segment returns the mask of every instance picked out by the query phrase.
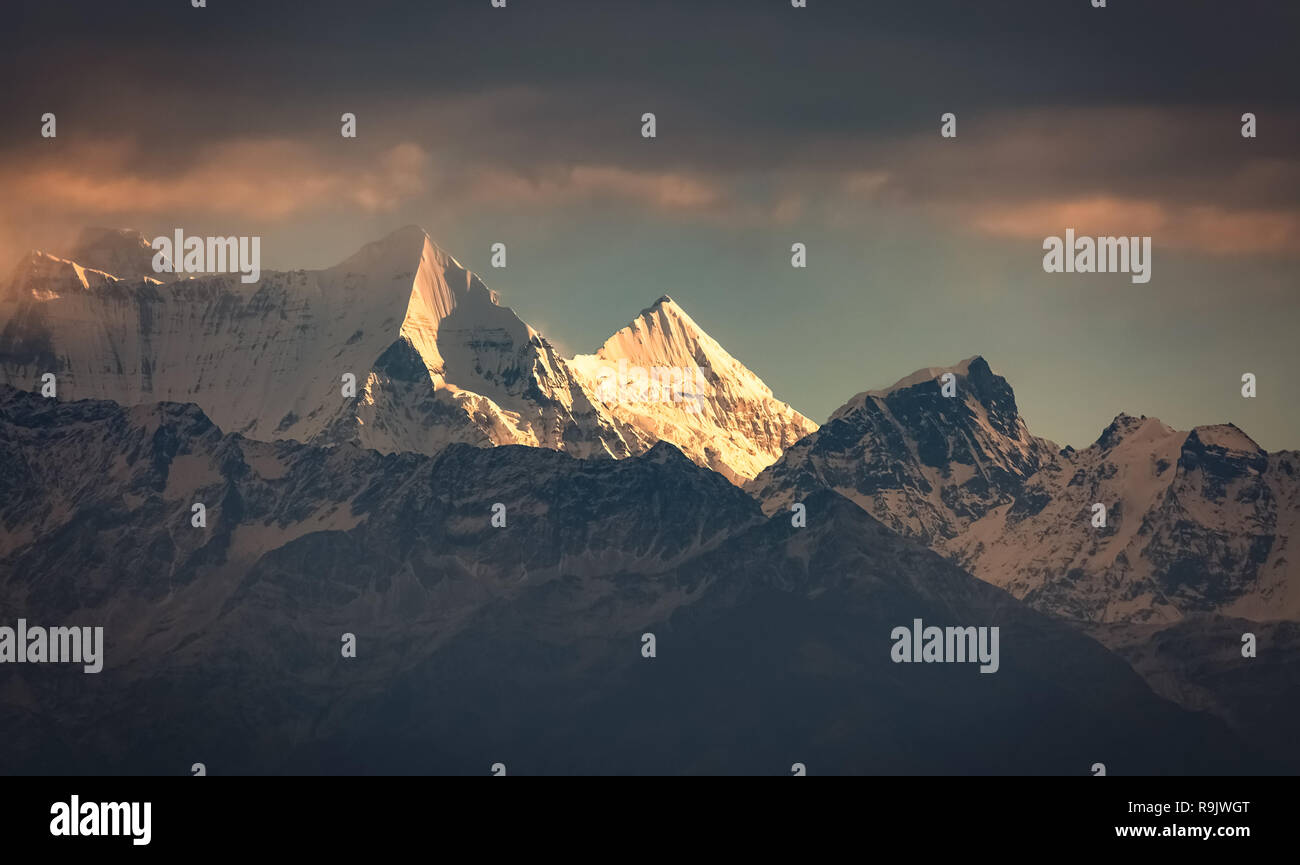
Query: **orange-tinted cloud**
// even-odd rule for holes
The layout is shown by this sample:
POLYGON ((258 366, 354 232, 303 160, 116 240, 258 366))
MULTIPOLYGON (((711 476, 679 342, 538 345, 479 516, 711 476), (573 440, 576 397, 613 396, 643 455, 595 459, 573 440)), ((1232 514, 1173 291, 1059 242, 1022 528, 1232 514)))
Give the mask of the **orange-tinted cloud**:
POLYGON ((1241 138, 1239 112, 1229 109, 1163 110, 1112 108, 1020 111, 959 120, 957 139, 941 139, 936 130, 881 143, 879 162, 890 170, 872 183, 845 183, 844 194, 860 200, 932 214, 937 220, 995 237, 1047 237, 1071 228, 1086 235, 1150 235, 1158 245, 1217 255, 1256 254, 1300 254, 1300 160, 1292 145, 1300 136, 1289 116, 1271 114, 1268 138, 1241 138))
POLYGON ((32 212, 76 222, 101 221, 117 214, 170 217, 174 213, 207 213, 276 221, 333 209, 380 213, 394 210, 407 201, 424 195, 448 207, 566 206, 594 200, 620 200, 660 210, 699 210, 719 205, 726 195, 723 185, 685 172, 636 170, 605 164, 550 165, 526 173, 497 166, 437 157, 407 141, 376 151, 361 150, 351 142, 341 143, 342 153, 290 139, 240 139, 208 145, 176 170, 151 171, 142 151, 128 141, 107 142, 47 156, 29 151, 0 158, 0 184, 7 192, 0 209, 9 220, 32 212))
POLYGON ((1253 254, 1300 250, 1300 214, 1279 210, 1229 210, 1221 207, 1097 196, 1075 199, 1018 203, 994 203, 953 208, 952 212, 977 231, 993 236, 1040 239, 1073 228, 1078 235, 1103 236, 1133 235, 1150 236, 1157 245, 1216 254, 1253 254))
POLYGON ((0 182, 8 191, 6 206, 95 217, 124 213, 161 215, 186 209, 276 220, 328 206, 353 206, 369 212, 390 210, 405 198, 423 191, 426 156, 418 146, 404 142, 381 152, 361 170, 350 170, 310 148, 286 139, 267 140, 237 140, 215 144, 195 154, 193 161, 179 172, 151 173, 130 162, 133 148, 121 141, 53 158, 38 158, 30 166, 8 160, 0 182))
MULTIPOLYGON (((1217 254, 1300 253, 1300 160, 1288 146, 1300 133, 1282 116, 1268 115, 1267 138, 1242 140, 1236 113, 1224 110, 1042 109, 976 116, 959 115, 958 139, 940 139, 937 116, 931 129, 893 136, 813 135, 797 149, 766 148, 736 163, 712 142, 677 145, 667 163, 654 148, 607 146, 614 134, 584 136, 578 152, 565 153, 553 137, 515 135, 502 118, 545 130, 575 122, 575 116, 529 92, 512 91, 457 99, 402 117, 403 139, 235 138, 203 145, 191 153, 171 153, 155 168, 158 143, 149 139, 109 141, 75 148, 60 141, 1 155, 0 254, 37 236, 36 226, 58 225, 65 235, 88 223, 212 214, 279 222, 333 213, 383 214, 429 203, 458 218, 528 208, 556 219, 607 203, 736 227, 853 224, 866 208, 931 217, 939 228, 955 227, 994 237, 1043 237, 1071 227, 1091 235, 1151 234, 1160 245, 1217 254)), ((367 128, 393 128, 398 122, 377 112, 367 128)))

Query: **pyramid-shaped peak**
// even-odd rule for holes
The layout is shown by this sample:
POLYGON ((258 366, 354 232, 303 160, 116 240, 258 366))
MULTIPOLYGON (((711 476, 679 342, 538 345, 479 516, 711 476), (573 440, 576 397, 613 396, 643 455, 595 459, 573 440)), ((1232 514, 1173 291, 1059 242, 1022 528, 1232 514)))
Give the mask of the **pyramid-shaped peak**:
POLYGON ((397 271, 414 269, 425 255, 442 267, 452 268, 469 273, 467 269, 449 253, 433 241, 426 230, 416 224, 409 224, 393 231, 378 240, 368 243, 338 266, 347 270, 365 270, 381 267, 397 271))
POLYGON ((597 353, 604 356, 638 358, 646 362, 708 365, 717 364, 720 369, 735 362, 715 340, 708 334, 669 296, 663 295, 612 336, 597 353))
POLYGON ((751 479, 785 449, 817 426, 774 396, 770 388, 689 317, 673 299, 665 294, 612 335, 594 354, 579 354, 567 363, 588 385, 595 398, 621 421, 645 432, 651 438, 669 442, 695 463, 718 472, 737 484, 751 479), (669 382, 668 386, 647 387, 646 381, 669 382))

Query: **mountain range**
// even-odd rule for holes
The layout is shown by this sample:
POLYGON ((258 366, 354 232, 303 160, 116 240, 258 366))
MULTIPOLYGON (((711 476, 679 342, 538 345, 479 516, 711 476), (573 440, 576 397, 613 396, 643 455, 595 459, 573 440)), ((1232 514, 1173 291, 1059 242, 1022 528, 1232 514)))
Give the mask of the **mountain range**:
POLYGON ((1231 423, 1179 432, 1153 418, 1119 415, 1090 447, 1075 451, 1029 434, 1010 386, 979 356, 952 367, 921 370, 887 389, 859 394, 834 413, 822 428, 798 442, 747 486, 770 514, 818 489, 832 489, 846 496, 900 534, 918 539, 981 578, 1004 588, 1047 614, 1082 623, 1170 623, 1195 613, 1215 613, 1252 619, 1300 619, 1300 559, 1291 560, 1290 541, 1300 537, 1300 451, 1266 452, 1231 423), (954 378, 957 395, 945 398, 939 382, 946 373, 954 378), (1097 504, 1105 508, 1105 526, 1094 525, 1097 504))
POLYGON ((149 243, 138 233, 101 229, 85 233, 79 245, 98 264, 125 263, 125 277, 40 251, 23 260, 0 295, 0 381, 29 389, 46 373, 56 373, 61 397, 109 399, 128 405, 165 400, 195 402, 222 428, 257 438, 332 444, 349 441, 384 452, 436 453, 450 443, 539 445, 584 457, 620 458, 643 453, 660 439, 674 443, 693 460, 740 483, 750 478, 816 425, 774 397, 766 385, 714 341, 670 298, 664 296, 593 354, 566 360, 476 277, 434 244, 424 231, 411 225, 365 247, 335 267, 317 271, 268 272, 251 288, 229 273, 162 283, 139 273, 149 243), (685 402, 667 397, 627 400, 634 371, 657 368, 700 373, 685 402), (353 376, 355 396, 345 390, 344 376, 353 376))
POLYGON ((1266 742, 1280 754, 1296 754, 1290 725, 1300 705, 1300 562, 1292 558, 1291 541, 1300 542, 1300 452, 1267 453, 1231 423, 1178 432, 1154 418, 1119 415, 1088 448, 1061 447, 1029 433, 1009 384, 978 356, 953 366, 921 369, 888 388, 860 393, 745 486, 773 514, 824 489, 840 493, 902 536, 916 539, 964 569, 1043 613, 1087 633, 1128 660, 1158 693, 1191 709, 1216 713, 1253 741, 1266 742), (1257 656, 1243 656, 1245 634, 1255 637, 1257 656), (943 395, 944 375, 957 386, 953 396, 943 395), (1105 525, 1094 524, 1103 505, 1105 525))
POLYGON ((1064 448, 1030 433, 1010 385, 979 356, 855 395, 819 427, 785 404, 665 295, 591 354, 565 358, 420 229, 408 226, 324 271, 265 272, 252 287, 227 274, 167 280, 144 269, 150 245, 133 231, 89 230, 67 258, 33 251, 0 291, 0 602, 31 617, 105 624, 111 663, 98 678, 18 671, 0 691, 0 729, 12 738, 0 768, 167 772, 209 753, 230 771, 479 771, 508 751, 529 771, 780 772, 808 757, 824 772, 1084 772, 1098 760, 1117 772, 1296 771, 1300 759, 1288 724, 1300 704, 1300 593, 1288 546, 1298 530, 1297 451, 1265 452, 1231 423, 1178 432, 1153 418, 1119 415, 1087 449, 1064 448), (1002 628, 1003 666, 990 677, 961 664, 895 665, 888 658, 892 628, 918 620, 1002 628), (341 633, 359 636, 358 658, 339 659, 341 633), (678 388, 645 387, 655 370, 674 371, 678 388), (39 396, 42 374, 58 379, 58 400, 39 396), (660 654, 641 655, 642 634, 655 633, 660 654), (205 503, 207 526, 190 525, 193 503, 205 503), (1258 657, 1242 655, 1245 633, 1257 638, 1258 657))
POLYGON ((0 770, 180 774, 202 761, 212 774, 352 771, 485 773, 498 761, 514 773, 694 773, 787 774, 796 761, 818 774, 925 772, 1087 774, 1099 760, 1116 773, 1221 772, 1270 764, 1216 719, 1180 709, 1154 695, 1127 665, 1099 645, 888 529, 837 493, 810 495, 806 529, 781 515, 766 520, 754 499, 664 442, 629 460, 581 460, 542 447, 449 445, 436 456, 255 440, 222 432, 192 403, 125 407, 106 401, 61 402, 0 387, 1 520, 0 607, 43 622, 94 622, 105 627, 104 672, 14 665, 0 685, 0 770), (891 631, 915 620, 1001 628, 1001 659, 995 676, 968 664, 896 665, 890 661, 891 631), (192 503, 206 504, 206 527, 192 525, 192 503), (356 658, 341 657, 340 640, 356 637, 356 658), (505 505, 505 526, 491 524, 496 504, 505 505), (647 633, 656 637, 654 658, 642 654, 647 633))

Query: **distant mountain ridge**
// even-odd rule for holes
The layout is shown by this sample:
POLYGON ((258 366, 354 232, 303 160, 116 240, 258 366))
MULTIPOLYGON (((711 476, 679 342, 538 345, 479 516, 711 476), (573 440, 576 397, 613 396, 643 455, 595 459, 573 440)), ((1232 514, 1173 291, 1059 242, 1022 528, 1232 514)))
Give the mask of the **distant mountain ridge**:
POLYGON ((1300 560, 1291 551, 1300 541, 1300 456, 1292 450, 1269 454, 1231 424, 1178 432, 1154 419, 1119 415, 1091 447, 1076 451, 1031 435, 1019 414, 1011 387, 979 356, 955 366, 918 371, 887 390, 861 393, 835 412, 819 430, 797 443, 746 487, 774 512, 820 488, 837 490, 901 534, 917 538, 985 580, 1006 589, 1044 612, 1081 623, 1174 622, 1186 614, 1218 613, 1255 619, 1300 619, 1300 560), (939 378, 950 371, 956 377, 956 397, 941 396, 939 378), (1105 527, 1092 526, 1095 504, 1105 505, 1105 527))

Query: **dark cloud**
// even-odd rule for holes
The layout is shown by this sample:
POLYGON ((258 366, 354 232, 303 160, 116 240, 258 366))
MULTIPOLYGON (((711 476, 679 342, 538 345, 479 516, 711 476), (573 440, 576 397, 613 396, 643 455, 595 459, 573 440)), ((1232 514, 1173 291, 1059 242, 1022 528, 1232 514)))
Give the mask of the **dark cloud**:
POLYGON ((22 112, 5 116, 6 135, 25 134, 25 115, 55 103, 140 126, 151 116, 176 120, 171 130, 180 137, 225 131, 278 132, 341 102, 368 106, 524 86, 551 95, 604 93, 596 108, 655 101, 712 130, 853 133, 907 129, 940 110, 983 111, 1047 106, 1249 104, 1296 107, 1297 63, 1293 37, 1300 27, 1300 6, 1266 0, 1123 2, 1094 10, 1086 0, 917 0, 867 3, 860 0, 811 0, 810 9, 793 9, 783 0, 511 0, 507 9, 493 9, 487 0, 447 2, 264 2, 213 0, 202 10, 180 0, 122 3, 20 1, 7 5, 8 25, 0 36, 6 79, 23 82, 11 95, 22 112))
POLYGON ((452 207, 552 206, 612 197, 742 222, 769 217, 777 221, 842 211, 844 198, 918 208, 996 233, 1016 233, 1063 212, 1114 214, 1187 226, 1178 235, 1196 244, 1218 218, 1234 217, 1234 237, 1267 225, 1272 247, 1288 245, 1300 202, 1300 65, 1293 45, 1300 5, 1274 2, 1122 2, 1095 10, 1087 0, 910 0, 906 2, 811 0, 809 9, 792 9, 786 0, 513 0, 502 10, 483 0, 448 2, 274 2, 150 0, 128 4, 18 0, 0 37, 0 68, 15 82, 0 118, 0 169, 11 181, 3 223, 33 228, 32 212, 53 222, 170 207, 286 217, 340 203, 380 211, 420 193, 452 207), (938 116, 948 110, 959 115, 960 145, 937 137, 938 116), (361 138, 344 142, 337 134, 340 113, 358 114, 361 138), (59 114, 59 140, 38 138, 38 117, 47 110, 59 114), (644 110, 658 114, 660 138, 649 144, 637 135, 644 110), (1259 114, 1260 138, 1243 141, 1238 118, 1244 110, 1259 114), (357 194, 334 192, 355 178, 357 194), (269 205, 251 201, 264 185, 269 205))

